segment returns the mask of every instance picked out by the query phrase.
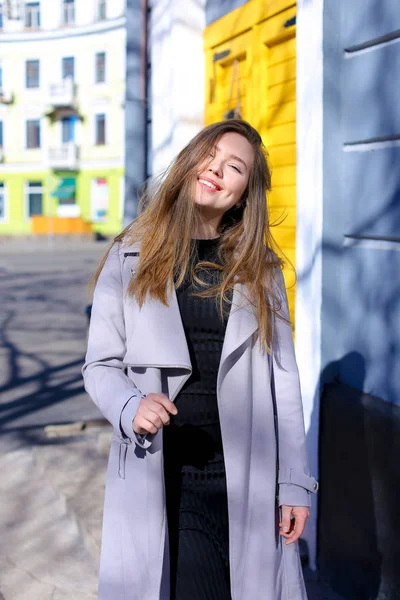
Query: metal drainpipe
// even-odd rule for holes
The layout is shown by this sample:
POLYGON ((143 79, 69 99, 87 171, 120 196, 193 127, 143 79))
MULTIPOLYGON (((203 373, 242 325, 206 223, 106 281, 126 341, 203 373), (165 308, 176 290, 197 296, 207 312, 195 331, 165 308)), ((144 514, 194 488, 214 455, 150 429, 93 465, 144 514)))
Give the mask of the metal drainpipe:
POLYGON ((147 77, 147 58, 148 4, 148 0, 127 0, 126 15, 127 39, 126 74, 125 132, 125 196, 123 220, 124 228, 137 216, 138 196, 139 188, 147 178, 147 154, 148 150, 147 121, 147 96, 148 92, 147 77))

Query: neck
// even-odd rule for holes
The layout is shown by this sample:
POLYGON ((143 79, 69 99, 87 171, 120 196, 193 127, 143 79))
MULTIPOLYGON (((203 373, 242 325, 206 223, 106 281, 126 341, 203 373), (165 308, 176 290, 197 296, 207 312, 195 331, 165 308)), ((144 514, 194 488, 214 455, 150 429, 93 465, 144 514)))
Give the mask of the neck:
POLYGON ((205 215, 200 213, 201 216, 196 225, 193 236, 196 239, 211 239, 219 237, 219 231, 218 231, 221 220, 221 216, 215 217, 208 217, 205 215))

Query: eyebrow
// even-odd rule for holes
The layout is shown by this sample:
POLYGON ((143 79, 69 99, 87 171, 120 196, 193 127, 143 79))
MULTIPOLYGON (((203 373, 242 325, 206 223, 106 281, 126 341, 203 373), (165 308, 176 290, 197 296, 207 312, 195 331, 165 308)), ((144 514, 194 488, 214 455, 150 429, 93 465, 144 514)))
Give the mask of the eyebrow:
MULTIPOLYGON (((229 159, 233 159, 243 164, 247 170, 247 167, 248 169, 246 162, 242 159, 239 157, 235 155, 231 155, 230 154, 229 159)), ((220 151, 220 149, 217 145, 215 150, 220 151)))

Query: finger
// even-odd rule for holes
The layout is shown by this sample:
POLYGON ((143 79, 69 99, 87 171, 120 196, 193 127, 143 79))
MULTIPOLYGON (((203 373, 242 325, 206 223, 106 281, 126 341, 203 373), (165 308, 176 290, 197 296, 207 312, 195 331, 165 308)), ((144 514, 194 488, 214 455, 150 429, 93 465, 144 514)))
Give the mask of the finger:
POLYGON ((300 538, 304 531, 306 519, 302 518, 298 519, 297 517, 295 520, 295 524, 293 532, 288 536, 288 540, 286 543, 286 545, 290 544, 295 542, 300 538))
POLYGON ((157 429, 158 430, 162 428, 163 426, 163 422, 159 415, 155 412, 150 409, 150 410, 146 411, 146 412, 143 416, 154 425, 157 429))
POLYGON ((161 420, 163 425, 168 425, 170 422, 170 415, 163 406, 163 405, 156 403, 158 402, 153 402, 149 408, 152 411, 158 415, 158 416, 161 420))
POLYGON ((136 417, 134 421, 134 431, 139 434, 143 434, 148 433, 156 434, 158 430, 152 422, 143 417, 136 417))
POLYGON ((167 412, 171 414, 176 415, 178 411, 174 403, 169 400, 164 394, 153 394, 153 399, 158 403, 162 405, 167 412))
POLYGON ((279 524, 281 528, 283 533, 287 533, 290 531, 291 521, 291 514, 292 510, 291 507, 286 506, 282 506, 281 509, 281 520, 280 524, 279 524))

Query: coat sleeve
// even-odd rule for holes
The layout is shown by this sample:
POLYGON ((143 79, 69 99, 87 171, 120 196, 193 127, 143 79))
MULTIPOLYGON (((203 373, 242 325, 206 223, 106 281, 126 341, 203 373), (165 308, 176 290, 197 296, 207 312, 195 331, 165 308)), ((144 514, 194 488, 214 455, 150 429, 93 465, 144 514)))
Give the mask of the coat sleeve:
POLYGON ((318 484, 314 478, 310 476, 307 457, 306 442, 299 376, 295 355, 285 284, 282 272, 280 267, 277 274, 278 293, 281 304, 280 314, 284 318, 276 317, 274 329, 272 379, 273 391, 276 407, 278 455, 279 466, 278 477, 278 483, 279 505, 298 506, 311 506, 310 495, 318 490, 318 484))
POLYGON ((144 449, 150 445, 150 441, 143 436, 137 435, 133 432, 132 421, 135 415, 140 401, 143 395, 125 373, 125 366, 123 361, 126 351, 126 339, 123 306, 123 295, 121 269, 119 254, 119 244, 114 244, 99 277, 94 294, 89 330, 88 343, 86 358, 82 371, 86 390, 105 417, 124 440, 133 440, 144 449))

